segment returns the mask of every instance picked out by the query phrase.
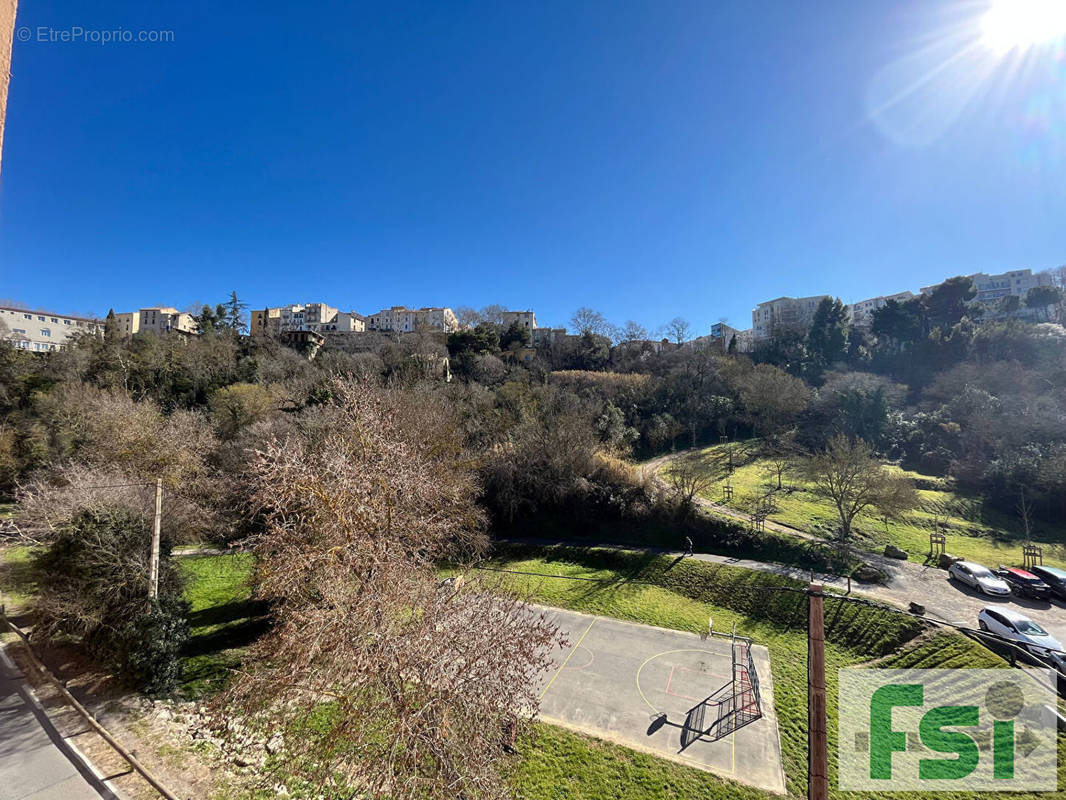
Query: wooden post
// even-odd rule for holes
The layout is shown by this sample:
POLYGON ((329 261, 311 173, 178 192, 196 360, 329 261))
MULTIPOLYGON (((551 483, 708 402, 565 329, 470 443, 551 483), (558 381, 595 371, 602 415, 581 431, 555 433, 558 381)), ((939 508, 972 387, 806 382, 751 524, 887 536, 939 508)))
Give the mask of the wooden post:
POLYGON ((808 800, 828 800, 828 770, 826 688, 823 601, 823 585, 812 583, 808 586, 809 610, 808 666, 809 674, 808 690, 809 706, 808 738, 809 744, 808 800))
POLYGON ((155 511, 153 525, 150 555, 149 574, 149 600, 158 598, 158 585, 160 550, 160 540, 162 505, 162 479, 157 477, 155 492, 155 511))

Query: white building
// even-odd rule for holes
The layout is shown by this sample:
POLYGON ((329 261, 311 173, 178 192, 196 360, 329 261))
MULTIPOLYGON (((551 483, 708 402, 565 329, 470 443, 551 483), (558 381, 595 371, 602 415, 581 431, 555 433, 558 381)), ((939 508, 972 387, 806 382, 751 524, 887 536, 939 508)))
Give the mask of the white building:
POLYGON ((913 299, 916 295, 908 290, 891 295, 876 297, 850 304, 846 307, 851 325, 862 326, 868 326, 872 321, 872 315, 874 311, 883 307, 891 300, 902 303, 913 299))
POLYGON ((366 330, 403 333, 412 332, 422 328, 449 333, 458 330, 459 326, 457 318, 452 309, 445 307, 434 307, 415 309, 409 309, 403 306, 395 306, 381 311, 366 318, 366 330))
POLYGON ((354 333, 366 332, 366 317, 354 312, 338 312, 329 322, 322 325, 320 329, 321 332, 354 333))
POLYGON ((833 299, 828 294, 801 298, 783 297, 758 304, 752 312, 752 334, 754 339, 764 339, 769 337, 778 329, 807 330, 820 303, 826 299, 833 299))
MULTIPOLYGON (((1029 290, 1039 286, 1046 286, 1052 283, 1051 277, 1046 273, 1033 274, 1031 269, 1014 270, 999 274, 991 275, 984 273, 976 273, 969 276, 977 292, 975 299, 987 304, 1011 295, 1016 295, 1024 300, 1029 290)), ((922 294, 929 294, 941 284, 921 288, 922 294)))
POLYGON ((84 333, 96 336, 102 335, 104 324, 103 320, 94 319, 7 307, 0 307, 0 338, 12 344, 15 348, 36 352, 45 352, 61 350, 67 345, 72 337, 79 333, 84 333))

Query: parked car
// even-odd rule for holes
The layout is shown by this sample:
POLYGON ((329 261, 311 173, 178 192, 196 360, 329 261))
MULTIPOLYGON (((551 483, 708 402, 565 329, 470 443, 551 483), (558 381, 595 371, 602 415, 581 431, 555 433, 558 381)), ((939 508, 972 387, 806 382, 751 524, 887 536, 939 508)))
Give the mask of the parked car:
POLYGON ((1003 580, 995 575, 990 569, 974 562, 958 561, 949 566, 948 572, 950 577, 985 594, 993 596, 1009 596, 1011 592, 1010 586, 1003 580))
POLYGON ((1048 599, 1051 593, 1049 586, 1033 573, 1019 568, 1000 566, 994 573, 1008 583, 1012 591, 1016 594, 1037 599, 1048 599))
POLYGON ((1063 648, 1059 641, 1038 624, 1013 609, 985 607, 978 615, 978 622, 981 630, 995 634, 1018 643, 1034 656, 1047 661, 1060 670, 1066 669, 1066 657, 1063 653, 1063 648))
POLYGON ((1039 565, 1041 566, 1034 566, 1031 570, 1034 574, 1048 585, 1052 594, 1062 599, 1066 599, 1066 570, 1054 567, 1039 565))

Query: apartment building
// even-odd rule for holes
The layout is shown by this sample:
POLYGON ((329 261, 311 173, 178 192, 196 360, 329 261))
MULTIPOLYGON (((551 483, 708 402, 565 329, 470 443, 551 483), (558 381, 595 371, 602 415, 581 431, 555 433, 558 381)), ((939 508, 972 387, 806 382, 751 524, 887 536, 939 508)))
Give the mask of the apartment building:
POLYGON ((250 315, 250 335, 278 335, 285 332, 306 331, 321 333, 354 333, 366 331, 366 318, 354 312, 343 312, 325 303, 306 303, 254 310, 250 315))
POLYGON ((187 335, 196 335, 199 330, 196 320, 191 313, 179 311, 172 307, 149 307, 133 312, 115 313, 116 332, 128 338, 137 333, 144 332, 152 332, 157 334, 176 333, 187 335))
POLYGON ((829 294, 798 298, 782 297, 758 304, 752 312, 752 332, 754 340, 768 338, 778 329, 789 329, 804 330, 809 326, 820 303, 826 299, 832 299, 829 294))
POLYGON ((452 309, 445 307, 434 307, 415 309, 409 309, 403 306, 395 306, 381 311, 366 318, 366 329, 373 331, 394 332, 401 333, 412 332, 422 328, 449 333, 458 330, 459 326, 457 318, 452 309))
POLYGON ((711 338, 721 341, 723 349, 727 349, 735 336, 736 342, 736 348, 738 352, 749 352, 753 349, 754 341, 754 334, 752 329, 741 330, 722 322, 712 324, 710 334, 711 338))
POLYGON ((532 335, 537 326, 535 314, 531 309, 524 311, 504 311, 501 315, 501 322, 504 329, 511 327, 516 322, 525 329, 532 335))
POLYGON ((891 295, 881 296, 857 302, 846 306, 850 324, 857 326, 869 326, 872 322, 872 316, 873 312, 885 306, 888 301, 892 300, 901 303, 906 302, 917 296, 908 290, 891 295))
MULTIPOLYGON (((977 292, 975 299, 987 304, 1011 295, 1020 296, 1023 300, 1031 288, 1050 285, 1052 281, 1050 275, 1046 273, 1033 274, 1031 269, 1021 269, 993 275, 978 272, 969 276, 977 292)), ((941 284, 937 284, 921 288, 921 294, 929 294, 941 284)))
POLYGON ((39 352, 49 352, 63 349, 76 334, 102 335, 104 324, 103 320, 7 307, 0 307, 0 337, 17 349, 39 352))

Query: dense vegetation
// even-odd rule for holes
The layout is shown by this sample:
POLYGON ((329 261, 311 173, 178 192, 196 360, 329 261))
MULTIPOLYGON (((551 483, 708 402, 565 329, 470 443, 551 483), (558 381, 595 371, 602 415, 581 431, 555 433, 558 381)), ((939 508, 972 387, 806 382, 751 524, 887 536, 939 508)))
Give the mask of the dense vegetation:
MULTIPOLYGON (((982 557, 1006 529, 1015 540, 1045 531, 1066 511, 1066 332, 1052 318, 1050 294, 1042 320, 1026 321, 974 303, 972 286, 958 278, 922 298, 876 311, 870 330, 849 327, 840 301, 824 301, 808 328, 781 325, 750 354, 737 354, 735 342, 689 341, 684 320, 671 322, 674 342, 646 343, 633 323, 619 333, 590 308, 574 314, 578 334, 533 347, 527 332, 483 318, 459 333, 331 337, 317 353, 289 349, 273 338, 242 336, 239 304, 201 313, 202 336, 105 335, 44 356, 0 347, 0 492, 17 501, 16 530, 37 544, 45 594, 36 605, 41 635, 76 635, 147 690, 212 691, 246 645, 250 670, 234 696, 263 699, 275 710, 297 708, 280 678, 285 672, 320 693, 322 679, 344 689, 345 706, 329 721, 326 748, 343 747, 344 776, 386 787, 403 778, 356 754, 348 737, 365 703, 399 719, 416 711, 405 695, 412 664, 434 675, 440 660, 424 627, 439 616, 460 648, 473 637, 463 619, 494 617, 509 632, 516 609, 473 589, 440 595, 435 570, 442 555, 480 558, 486 536, 628 541, 677 547, 689 536, 698 549, 819 568, 852 566, 849 549, 761 531, 699 511, 698 500, 731 475, 735 504, 744 508, 756 469, 797 490, 777 498, 805 529, 844 541, 853 526, 860 545, 909 544, 931 513, 930 487, 951 495, 943 516, 973 522, 974 554, 982 557), (181 579, 202 580, 195 564, 176 571, 165 556, 171 543, 206 542, 251 544, 256 577, 251 586, 221 581, 216 591, 241 594, 224 613, 202 585, 183 606, 181 579), (160 602, 143 619, 129 610, 141 602, 156 478, 163 480, 164 567, 160 602), (665 470, 665 483, 630 461, 710 445, 716 466, 710 480, 684 458, 665 470), (844 461, 864 489, 836 519, 823 513, 833 487, 821 478, 844 461), (750 454, 723 472, 723 440, 745 442, 750 454), (92 574, 80 568, 85 545, 95 542, 92 574), (337 652, 362 669, 335 673, 337 652), (367 636, 381 618, 392 619, 387 636, 367 636), (456 379, 443 381, 445 355, 456 379)), ((581 597, 550 584, 511 582, 548 602, 634 619, 687 629, 710 609, 768 642, 782 672, 778 701, 791 790, 801 787, 802 695, 798 604, 770 603, 745 589, 743 571, 714 573, 730 585, 720 592, 696 564, 666 570, 654 557, 560 554, 552 568, 648 577, 653 586, 621 586, 581 597)), ((503 797, 496 731, 508 728, 541 652, 522 652, 520 634, 509 657, 515 674, 477 702, 446 691, 442 719, 469 726, 468 748, 427 738, 422 754, 395 768, 425 777, 424 795, 443 796, 471 777, 455 767, 478 760, 478 791, 503 797)), ((848 664, 918 648, 914 622, 841 608, 830 631, 832 663, 848 664)), ((360 733, 365 753, 381 746, 381 731, 360 733)), ((537 556, 512 553, 505 558, 536 567, 537 556)))

